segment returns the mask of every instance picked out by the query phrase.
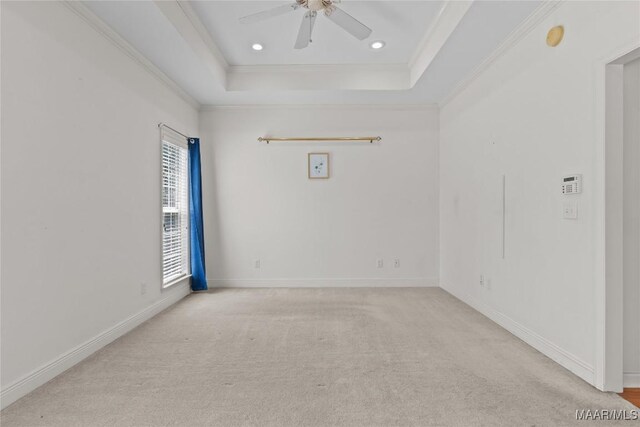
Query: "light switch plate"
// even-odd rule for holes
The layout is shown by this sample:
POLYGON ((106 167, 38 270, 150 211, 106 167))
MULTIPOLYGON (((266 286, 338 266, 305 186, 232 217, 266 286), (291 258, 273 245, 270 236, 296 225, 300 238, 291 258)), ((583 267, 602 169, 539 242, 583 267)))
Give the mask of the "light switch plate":
POLYGON ((563 218, 566 219, 577 219, 577 203, 575 202, 565 202, 563 205, 563 218))

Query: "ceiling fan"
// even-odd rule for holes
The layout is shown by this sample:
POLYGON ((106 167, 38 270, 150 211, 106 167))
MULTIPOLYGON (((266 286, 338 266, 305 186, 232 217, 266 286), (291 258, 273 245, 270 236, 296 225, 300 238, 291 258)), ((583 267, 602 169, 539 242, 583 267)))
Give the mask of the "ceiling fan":
POLYGON ((353 36, 360 40, 366 39, 372 32, 372 30, 335 5, 341 0, 296 0, 296 2, 253 14, 240 18, 240 23, 247 24, 257 22, 303 8, 308 9, 303 18, 294 47, 300 49, 307 47, 311 41, 311 36, 313 28, 318 12, 323 12, 326 17, 353 36))

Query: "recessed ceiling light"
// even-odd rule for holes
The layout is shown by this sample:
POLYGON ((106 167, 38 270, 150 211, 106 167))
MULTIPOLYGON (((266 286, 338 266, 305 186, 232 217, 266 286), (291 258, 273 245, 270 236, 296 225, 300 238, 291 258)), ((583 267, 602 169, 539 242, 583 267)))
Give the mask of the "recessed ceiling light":
POLYGON ((255 43, 251 46, 254 51, 259 51, 263 50, 263 45, 258 43, 255 43))
POLYGON ((384 47, 385 46, 385 42, 380 40, 379 41, 375 41, 370 44, 370 47, 375 50, 378 50, 384 47))

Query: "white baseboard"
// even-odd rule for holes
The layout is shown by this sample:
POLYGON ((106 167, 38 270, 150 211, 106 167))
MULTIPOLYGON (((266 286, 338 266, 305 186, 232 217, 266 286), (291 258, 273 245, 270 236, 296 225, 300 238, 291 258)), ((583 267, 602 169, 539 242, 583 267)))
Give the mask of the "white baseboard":
POLYGON ((78 363, 100 349, 183 298, 190 293, 189 283, 185 282, 174 286, 170 291, 163 292, 161 299, 153 304, 82 344, 74 348, 5 388, 0 393, 0 408, 4 408, 78 363))
POLYGON ((445 286, 440 287, 455 297, 473 308, 528 344, 543 354, 570 371, 590 384, 595 386, 595 381, 594 368, 584 361, 522 325, 514 320, 472 297, 465 293, 456 291, 445 286))
POLYGON ((436 278, 361 278, 293 279, 288 278, 286 279, 208 279, 209 286, 217 288, 261 288, 270 287, 293 288, 350 287, 439 287, 439 280, 436 278))
POLYGON ((640 373, 624 373, 623 378, 623 387, 626 388, 640 388, 640 373))

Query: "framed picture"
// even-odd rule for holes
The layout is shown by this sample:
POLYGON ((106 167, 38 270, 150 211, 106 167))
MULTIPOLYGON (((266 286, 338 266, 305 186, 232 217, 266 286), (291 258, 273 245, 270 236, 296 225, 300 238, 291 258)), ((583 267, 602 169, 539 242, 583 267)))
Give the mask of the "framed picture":
POLYGON ((329 174, 329 153, 308 153, 308 179, 328 179, 330 175, 329 174))

